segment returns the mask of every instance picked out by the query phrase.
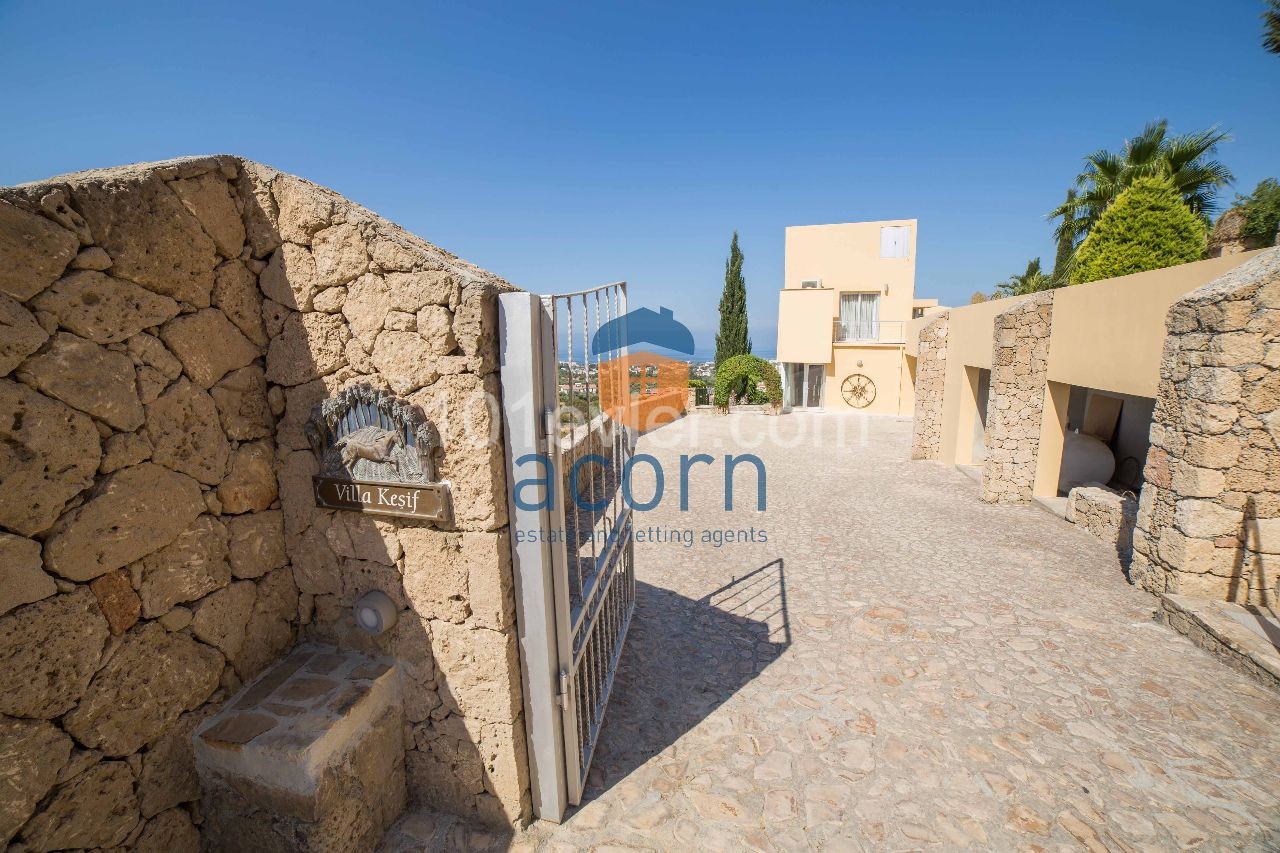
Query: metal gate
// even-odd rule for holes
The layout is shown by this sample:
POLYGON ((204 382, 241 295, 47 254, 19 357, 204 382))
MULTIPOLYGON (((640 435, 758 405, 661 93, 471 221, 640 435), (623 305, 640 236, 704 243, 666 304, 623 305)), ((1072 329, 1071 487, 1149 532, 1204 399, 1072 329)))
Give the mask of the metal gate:
MULTIPOLYGON (((524 292, 499 296, 501 377, 513 564, 534 811, 540 817, 559 822, 568 804, 579 804, 603 721, 635 601, 631 508, 622 500, 622 476, 634 451, 635 434, 601 396, 601 366, 609 364, 596 340, 598 332, 612 355, 625 355, 627 302, 625 282, 574 293, 540 297, 524 292)), ((630 374, 622 374, 629 394, 630 374)))

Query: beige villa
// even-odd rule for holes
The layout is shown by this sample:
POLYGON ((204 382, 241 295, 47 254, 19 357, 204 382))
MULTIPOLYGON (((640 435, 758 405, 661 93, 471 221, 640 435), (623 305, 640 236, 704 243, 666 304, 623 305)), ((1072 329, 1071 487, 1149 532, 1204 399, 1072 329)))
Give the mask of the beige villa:
POLYGON ((911 320, 938 309, 937 300, 915 298, 916 220, 908 219, 791 227, 786 228, 784 287, 780 294, 777 356, 782 377, 785 405, 792 409, 839 411, 861 410, 884 414, 909 414, 912 409, 913 381, 907 370, 907 328, 911 320))

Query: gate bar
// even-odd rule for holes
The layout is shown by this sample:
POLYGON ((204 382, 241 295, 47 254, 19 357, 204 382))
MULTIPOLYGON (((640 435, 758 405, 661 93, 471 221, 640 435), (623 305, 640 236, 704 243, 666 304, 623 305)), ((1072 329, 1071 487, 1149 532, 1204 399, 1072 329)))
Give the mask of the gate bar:
MULTIPOLYGON (((537 817, 558 823, 563 820, 568 800, 562 715, 558 702, 561 685, 551 544, 539 536, 532 541, 516 542, 516 531, 553 530, 548 510, 524 510, 514 504, 515 481, 507 486, 514 583, 532 803, 537 817)), ((559 437, 550 423, 545 414, 553 405, 547 398, 543 330, 551 325, 541 298, 531 293, 512 292, 499 295, 499 328, 503 424, 508 476, 515 476, 516 460, 528 454, 559 453, 559 437)), ((531 465, 537 477, 559 471, 558 458, 551 467, 531 465)), ((550 364, 558 365, 554 341, 550 341, 550 364)), ((538 488, 537 503, 545 503, 545 489, 538 488)), ((525 495, 532 498, 533 487, 526 487, 525 495)))

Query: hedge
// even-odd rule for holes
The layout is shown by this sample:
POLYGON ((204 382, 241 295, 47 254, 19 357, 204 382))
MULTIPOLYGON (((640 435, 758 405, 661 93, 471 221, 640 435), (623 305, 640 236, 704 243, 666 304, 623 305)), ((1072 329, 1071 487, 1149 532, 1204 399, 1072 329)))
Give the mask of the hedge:
POLYGON ((781 406, 782 396, 780 375, 775 367, 769 362, 754 355, 744 354, 726 359, 717 369, 714 388, 716 405, 727 410, 733 390, 744 377, 748 380, 747 385, 748 400, 753 403, 766 402, 776 407, 781 406), (763 384, 763 396, 759 390, 763 384))
POLYGON ((1079 248, 1071 282, 1077 284, 1167 267, 1198 260, 1203 256, 1207 240, 1205 225, 1186 205, 1169 179, 1158 177, 1138 178, 1110 204, 1079 248))

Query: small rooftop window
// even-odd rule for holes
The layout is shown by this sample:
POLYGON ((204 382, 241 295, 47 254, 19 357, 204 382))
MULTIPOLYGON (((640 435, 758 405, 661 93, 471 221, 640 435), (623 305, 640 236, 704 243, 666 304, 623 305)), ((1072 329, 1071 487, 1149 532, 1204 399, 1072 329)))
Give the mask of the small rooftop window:
POLYGON ((911 231, 910 226, 883 226, 881 230, 881 245, 880 258, 908 258, 908 246, 910 241, 911 231))

